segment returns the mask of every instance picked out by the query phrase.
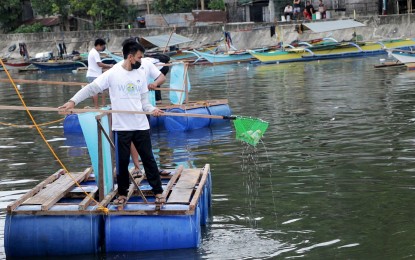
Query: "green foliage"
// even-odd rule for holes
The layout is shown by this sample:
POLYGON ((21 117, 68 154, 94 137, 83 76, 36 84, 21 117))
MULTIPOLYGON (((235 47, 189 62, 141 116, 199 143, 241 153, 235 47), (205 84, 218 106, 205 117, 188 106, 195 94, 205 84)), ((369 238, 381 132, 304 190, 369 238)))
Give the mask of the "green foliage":
POLYGON ((95 26, 95 29, 103 29, 106 25, 123 22, 126 19, 134 20, 136 13, 132 16, 132 12, 136 11, 136 8, 128 7, 123 4, 120 0, 81 0, 83 1, 75 0, 31 0, 33 8, 41 15, 51 15, 60 14, 65 22, 70 14, 76 17, 87 20, 91 20, 95 26))
POLYGON ((208 8, 212 10, 225 10, 225 4, 223 0, 211 0, 208 4, 208 8))
POLYGON ((45 31, 43 26, 39 23, 35 23, 31 25, 22 25, 13 32, 17 33, 30 33, 41 32, 45 31))
POLYGON ((161 13, 166 13, 185 12, 190 12, 191 10, 196 8, 196 5, 197 1, 191 0, 155 0, 153 4, 154 4, 154 6, 155 10, 161 13))
POLYGON ((18 27, 22 13, 22 5, 20 1, 21 0, 1 0, 0 3, 0 26, 5 32, 9 32, 14 30, 14 29, 18 27))

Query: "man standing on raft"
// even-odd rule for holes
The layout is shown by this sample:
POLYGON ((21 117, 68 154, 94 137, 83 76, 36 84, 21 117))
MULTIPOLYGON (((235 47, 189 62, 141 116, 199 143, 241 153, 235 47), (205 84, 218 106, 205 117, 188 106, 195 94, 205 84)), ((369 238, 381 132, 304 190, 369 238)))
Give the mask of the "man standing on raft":
MULTIPOLYGON (((153 65, 148 71, 150 75, 146 75, 146 71, 141 65, 141 58, 143 57, 145 50, 143 46, 136 42, 128 42, 123 47, 124 62, 114 65, 113 68, 100 75, 91 83, 77 92, 69 101, 59 108, 65 110, 71 109, 84 100, 106 89, 109 89, 111 104, 113 110, 122 110, 151 112, 153 116, 159 116, 163 114, 163 111, 153 106, 149 102, 147 77, 156 78, 155 84, 157 84, 165 79, 164 75, 153 65)), ((113 202, 117 204, 122 204, 126 203, 129 184, 129 176, 128 167, 130 160, 130 148, 132 142, 135 145, 142 160, 147 179, 156 198, 156 203, 164 203, 165 199, 162 195, 163 191, 158 167, 153 155, 150 134, 150 128, 149 123, 145 114, 114 113, 112 117, 112 126, 116 147, 116 160, 118 191, 118 198, 113 202)))

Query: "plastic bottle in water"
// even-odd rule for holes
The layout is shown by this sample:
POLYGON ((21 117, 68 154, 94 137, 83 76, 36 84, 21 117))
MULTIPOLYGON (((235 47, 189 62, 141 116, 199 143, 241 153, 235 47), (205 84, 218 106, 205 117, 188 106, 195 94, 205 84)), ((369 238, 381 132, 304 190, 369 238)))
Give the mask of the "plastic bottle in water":
POLYGON ((252 139, 254 142, 255 143, 259 142, 260 138, 261 140, 262 134, 261 130, 257 129, 259 130, 257 130, 251 134, 250 135, 252 139))

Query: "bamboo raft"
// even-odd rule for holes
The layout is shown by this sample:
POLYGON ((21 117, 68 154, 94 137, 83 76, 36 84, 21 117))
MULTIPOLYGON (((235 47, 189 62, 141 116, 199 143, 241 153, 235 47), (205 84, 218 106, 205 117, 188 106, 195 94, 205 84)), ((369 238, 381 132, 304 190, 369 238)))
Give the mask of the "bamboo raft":
POLYGON ((89 115, 87 131, 95 137, 86 138, 93 168, 88 168, 81 172, 66 173, 62 170, 57 171, 7 207, 4 241, 6 256, 12 258, 88 254, 95 254, 107 252, 125 252, 199 247, 201 239, 201 226, 207 224, 211 203, 211 179, 209 163, 202 168, 183 169, 182 165, 168 176, 162 177, 163 193, 167 201, 162 205, 155 203, 154 195, 145 177, 135 178, 131 177, 127 203, 121 206, 113 203, 117 191, 117 185, 113 184, 115 164, 114 147, 109 130, 108 114, 99 113, 95 115, 89 115), (91 148, 90 143, 98 144, 91 148))
POLYGON ((166 198, 164 205, 157 209, 151 189, 144 177, 135 179, 135 183, 131 183, 128 196, 128 202, 122 206, 112 204, 118 189, 110 193, 97 205, 82 191, 87 192, 91 197, 98 198, 99 190, 91 167, 82 172, 71 173, 73 177, 79 182, 83 190, 76 186, 72 179, 62 170, 57 171, 7 207, 7 212, 5 234, 5 242, 6 256, 11 257, 42 256, 51 255, 98 254, 103 247, 108 252, 124 252, 198 247, 201 239, 201 226, 206 225, 209 215, 211 182, 209 164, 203 168, 189 169, 178 168, 172 175, 162 178, 163 187, 166 198), (97 206, 103 206, 108 209, 108 213, 103 213, 97 206))
POLYGON ((61 215, 85 213, 90 214, 102 214, 97 208, 97 206, 109 207, 109 215, 185 215, 194 214, 195 208, 203 188, 207 181, 209 170, 209 165, 205 165, 203 169, 185 169, 181 166, 171 175, 162 177, 164 192, 163 194, 166 198, 165 206, 156 211, 154 202, 154 196, 148 186, 144 177, 134 179, 136 184, 130 183, 129 193, 127 197, 129 202, 122 209, 117 205, 113 205, 112 202, 117 192, 117 188, 109 194, 97 205, 92 204, 92 198, 97 197, 98 193, 98 187, 95 183, 96 181, 91 168, 87 168, 84 172, 75 172, 70 174, 81 184, 81 187, 77 187, 72 178, 61 169, 50 176, 20 198, 14 202, 7 206, 7 213, 13 215, 23 214, 30 215, 61 215), (168 206, 173 204, 188 205, 187 210, 175 210, 168 206), (136 186, 145 186, 139 189, 149 202, 144 202, 136 186), (91 197, 86 196, 84 191, 88 193, 91 197), (145 204, 145 208, 140 206, 145 204))

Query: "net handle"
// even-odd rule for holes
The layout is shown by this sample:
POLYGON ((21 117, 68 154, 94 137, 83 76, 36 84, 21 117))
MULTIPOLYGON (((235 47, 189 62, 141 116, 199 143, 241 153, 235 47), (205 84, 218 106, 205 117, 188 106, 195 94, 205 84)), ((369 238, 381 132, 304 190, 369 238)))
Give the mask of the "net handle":
MULTIPOLYGON (((135 114, 141 114, 152 115, 152 112, 137 111, 119 110, 113 110, 91 109, 71 109, 64 111, 60 109, 52 107, 27 107, 28 110, 33 111, 39 111, 58 112, 61 114, 76 114, 88 112, 111 113, 135 114)), ((238 117, 234 116, 230 116, 210 115, 201 114, 185 113, 180 113, 164 112, 161 116, 168 116, 191 117, 206 118, 217 119, 234 120, 238 117)), ((0 110, 26 110, 26 108, 22 106, 10 106, 0 105, 0 110)))

